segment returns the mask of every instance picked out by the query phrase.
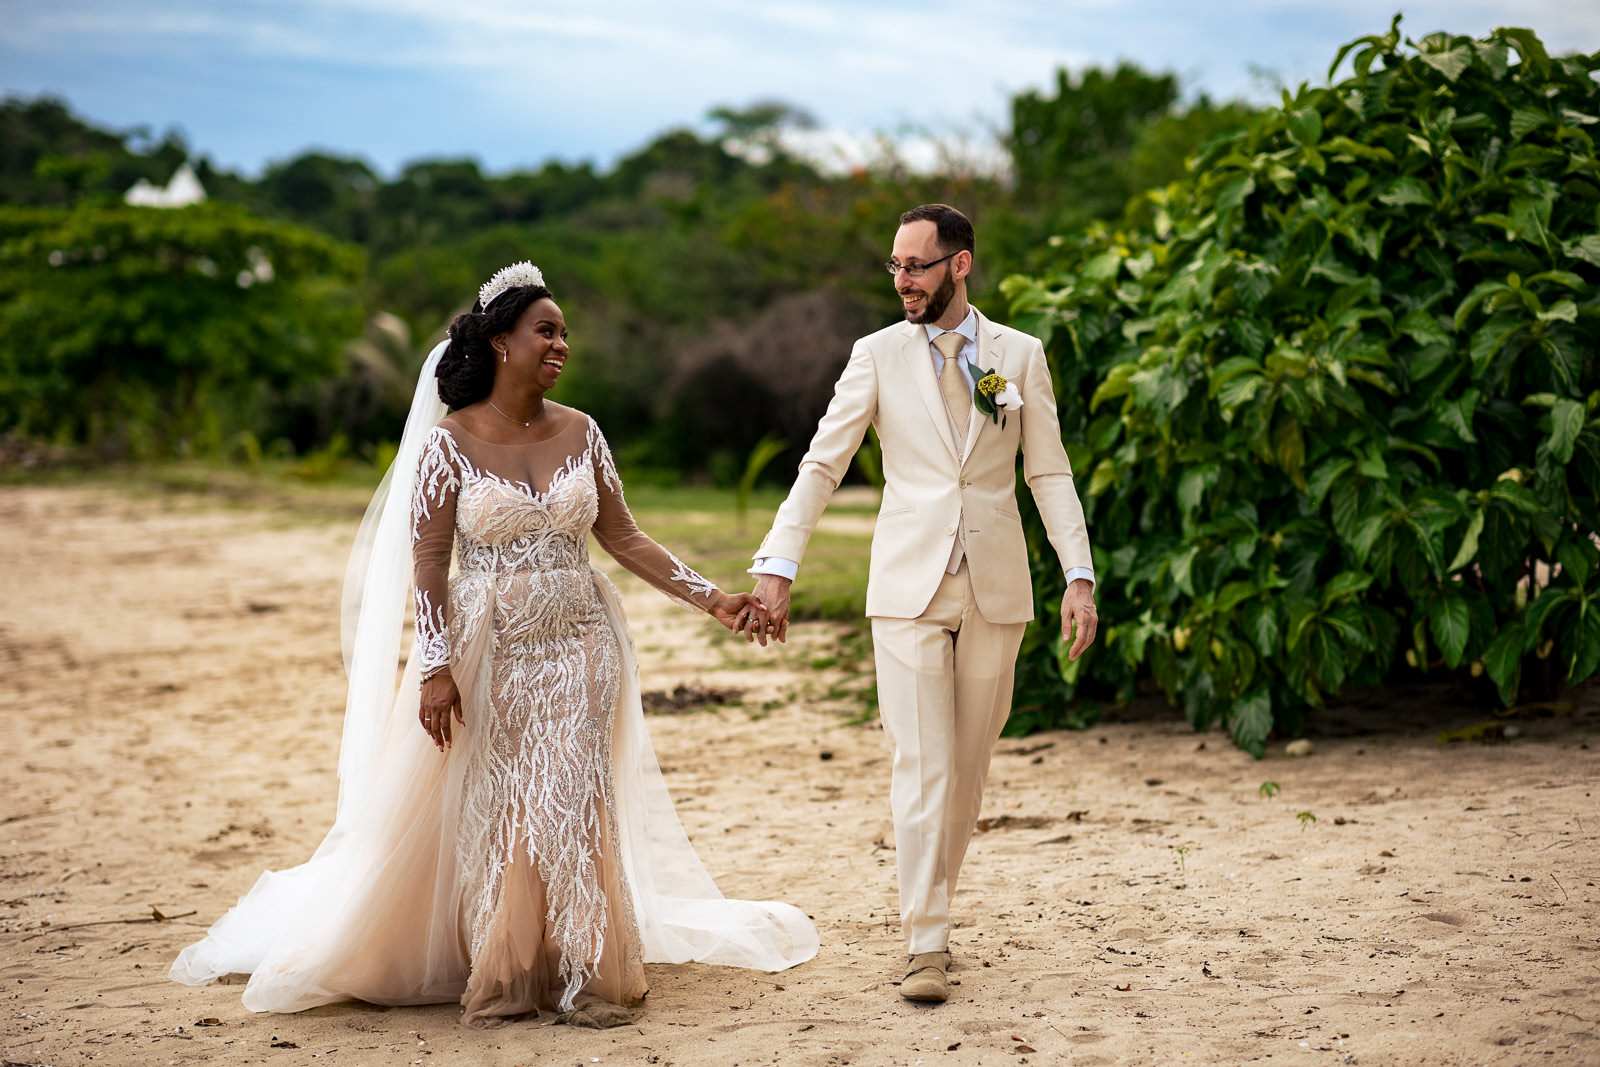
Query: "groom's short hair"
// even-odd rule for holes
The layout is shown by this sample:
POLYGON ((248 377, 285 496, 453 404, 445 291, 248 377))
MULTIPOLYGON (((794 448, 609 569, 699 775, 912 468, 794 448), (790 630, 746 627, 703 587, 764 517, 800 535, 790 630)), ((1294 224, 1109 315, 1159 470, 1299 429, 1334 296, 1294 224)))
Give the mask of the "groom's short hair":
POLYGON ((901 226, 918 221, 931 221, 935 223, 940 246, 944 252, 974 251, 975 245, 974 229, 969 219, 959 209, 943 204, 925 204, 904 212, 900 217, 901 226))

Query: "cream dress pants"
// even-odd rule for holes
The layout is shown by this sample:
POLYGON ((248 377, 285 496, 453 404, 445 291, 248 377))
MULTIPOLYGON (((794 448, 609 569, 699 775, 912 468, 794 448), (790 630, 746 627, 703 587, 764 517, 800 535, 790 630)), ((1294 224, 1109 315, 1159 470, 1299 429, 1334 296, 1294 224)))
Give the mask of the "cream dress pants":
POLYGON ((950 905, 962 861, 977 820, 992 749, 1010 712, 1015 662, 1026 623, 993 624, 978 612, 965 559, 954 574, 946 575, 923 615, 915 619, 872 617, 880 717, 893 752, 891 795, 903 931, 910 955, 947 949, 950 905))

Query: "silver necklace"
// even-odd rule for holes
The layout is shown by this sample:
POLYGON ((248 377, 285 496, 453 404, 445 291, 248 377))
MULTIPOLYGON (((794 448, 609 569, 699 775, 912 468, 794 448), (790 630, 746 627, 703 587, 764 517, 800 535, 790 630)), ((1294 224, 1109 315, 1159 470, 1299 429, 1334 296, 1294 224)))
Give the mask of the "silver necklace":
POLYGON ((536 421, 543 413, 542 403, 540 412, 531 419, 525 422, 514 418, 506 413, 501 409, 490 399, 486 398, 487 401, 494 410, 510 421, 526 428, 530 428, 533 421, 536 421))

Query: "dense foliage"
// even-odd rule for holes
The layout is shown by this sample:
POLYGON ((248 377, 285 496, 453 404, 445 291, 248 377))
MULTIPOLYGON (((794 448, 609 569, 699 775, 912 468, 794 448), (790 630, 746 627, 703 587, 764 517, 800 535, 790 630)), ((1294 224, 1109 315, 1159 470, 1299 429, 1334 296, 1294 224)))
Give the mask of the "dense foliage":
MULTIPOLYGON (((1354 74, 1329 88, 1302 88, 1241 132, 1219 137, 1194 158, 1188 176, 1141 199, 1122 225, 1058 239, 1048 272, 1007 280, 1015 323, 1048 337, 1071 455, 1081 478, 1102 581, 1102 643, 1076 665, 1060 662, 1049 617, 1030 639, 1018 681, 1034 722, 1051 720, 1065 692, 1133 694, 1147 676, 1201 728, 1224 722, 1241 746, 1259 755, 1270 732, 1298 733, 1305 711, 1356 684, 1380 682, 1411 665, 1487 675, 1501 700, 1584 680, 1600 665, 1600 382, 1595 363, 1600 334, 1600 167, 1593 138, 1600 125, 1600 55, 1552 59, 1532 31, 1504 28, 1481 40, 1443 34, 1402 42, 1398 17, 1390 31, 1347 45, 1354 74)), ((1046 551, 1034 567, 1042 604, 1059 602, 1060 574, 1046 551)))
POLYGON ((134 455, 168 455, 181 443, 219 453, 241 432, 262 433, 287 394, 341 371, 343 340, 361 332, 360 308, 355 293, 364 265, 360 251, 299 227, 263 220, 226 205, 204 205, 172 211, 86 205, 75 208, 0 207, 0 424, 26 434, 134 455))

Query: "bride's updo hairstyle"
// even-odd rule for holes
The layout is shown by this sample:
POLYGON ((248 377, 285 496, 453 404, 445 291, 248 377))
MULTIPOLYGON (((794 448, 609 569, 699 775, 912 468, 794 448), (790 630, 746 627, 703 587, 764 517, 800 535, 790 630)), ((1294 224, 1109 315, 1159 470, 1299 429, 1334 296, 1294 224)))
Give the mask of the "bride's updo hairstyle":
POLYGON ((524 285, 506 289, 493 297, 487 310, 476 300, 472 311, 457 316, 448 329, 450 345, 440 358, 436 371, 439 397, 453 411, 485 399, 490 394, 500 356, 491 343, 492 337, 512 332, 525 311, 535 302, 552 295, 545 285, 524 285))

